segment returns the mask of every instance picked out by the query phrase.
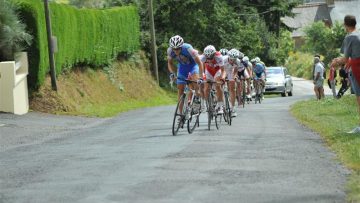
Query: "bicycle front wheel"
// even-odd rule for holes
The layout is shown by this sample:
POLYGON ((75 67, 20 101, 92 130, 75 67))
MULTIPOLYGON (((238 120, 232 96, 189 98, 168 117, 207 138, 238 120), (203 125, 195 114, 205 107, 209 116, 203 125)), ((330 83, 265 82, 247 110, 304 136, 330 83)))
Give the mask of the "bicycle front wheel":
POLYGON ((211 122, 214 116, 215 110, 215 108, 214 95, 210 92, 208 99, 207 105, 208 111, 208 130, 210 130, 211 126, 211 122))
POLYGON ((177 135, 179 129, 183 127, 185 121, 185 117, 180 110, 181 108, 179 107, 186 108, 184 104, 185 99, 185 95, 182 95, 180 98, 176 107, 173 120, 172 131, 173 136, 177 135))
POLYGON ((188 133, 191 134, 194 130, 198 124, 199 122, 200 108, 198 108, 194 109, 194 104, 191 109, 191 115, 187 123, 187 125, 188 133))
POLYGON ((215 115, 215 124, 217 129, 219 129, 222 121, 222 117, 224 116, 217 114, 219 115, 215 115))

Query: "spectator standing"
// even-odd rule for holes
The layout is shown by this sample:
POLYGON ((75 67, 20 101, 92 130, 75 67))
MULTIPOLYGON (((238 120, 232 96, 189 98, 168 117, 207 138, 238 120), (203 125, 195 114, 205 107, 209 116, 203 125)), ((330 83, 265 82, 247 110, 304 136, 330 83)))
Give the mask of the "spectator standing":
MULTIPOLYGON (((360 33, 356 29, 356 20, 355 16, 350 15, 346 15, 344 19, 344 24, 346 32, 348 33, 343 42, 341 49, 341 51, 344 55, 344 56, 333 59, 332 64, 334 66, 338 65, 349 64, 350 68, 349 74, 349 78, 353 89, 356 96, 358 107, 358 112, 360 116, 360 33)), ((360 133, 360 124, 352 130, 347 133, 360 133)))
POLYGON ((315 63, 314 72, 314 82, 313 80, 314 86, 314 91, 317 99, 319 100, 323 98, 324 98, 324 90, 323 86, 324 78, 323 76, 325 69, 321 62, 319 57, 317 56, 315 56, 314 59, 314 65, 315 63))

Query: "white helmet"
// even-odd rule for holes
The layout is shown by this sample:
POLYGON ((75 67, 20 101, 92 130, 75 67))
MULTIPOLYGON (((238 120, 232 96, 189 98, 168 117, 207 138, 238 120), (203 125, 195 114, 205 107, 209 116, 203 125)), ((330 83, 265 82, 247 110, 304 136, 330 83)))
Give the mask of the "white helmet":
POLYGON ((177 35, 172 37, 171 37, 169 41, 170 47, 175 49, 178 48, 182 47, 182 46, 184 42, 183 38, 181 36, 177 35))
POLYGON ((244 55, 243 53, 239 51, 239 58, 242 59, 243 59, 244 55))
POLYGON ((207 58, 211 58, 216 52, 216 50, 214 46, 212 45, 207 45, 209 46, 205 47, 204 52, 204 54, 207 58))
POLYGON ((228 50, 225 48, 221 49, 220 48, 220 53, 224 56, 228 54, 228 50))
POLYGON ((242 60, 247 63, 249 62, 249 58, 246 56, 244 56, 242 60))
POLYGON ((255 59, 256 63, 260 63, 261 61, 259 57, 255 57, 255 59))
POLYGON ((251 59, 251 63, 257 63, 255 58, 253 59, 251 59))
POLYGON ((228 53, 229 58, 232 59, 237 59, 239 57, 239 53, 241 53, 236 49, 231 49, 228 53))

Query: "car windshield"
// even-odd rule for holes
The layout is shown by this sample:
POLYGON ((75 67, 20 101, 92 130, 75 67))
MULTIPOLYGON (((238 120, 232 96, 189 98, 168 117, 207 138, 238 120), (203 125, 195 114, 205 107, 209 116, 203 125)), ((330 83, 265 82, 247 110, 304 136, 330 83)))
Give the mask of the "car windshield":
POLYGON ((269 68, 271 69, 266 69, 266 75, 268 78, 275 77, 279 77, 283 76, 282 70, 280 69, 273 69, 269 68))

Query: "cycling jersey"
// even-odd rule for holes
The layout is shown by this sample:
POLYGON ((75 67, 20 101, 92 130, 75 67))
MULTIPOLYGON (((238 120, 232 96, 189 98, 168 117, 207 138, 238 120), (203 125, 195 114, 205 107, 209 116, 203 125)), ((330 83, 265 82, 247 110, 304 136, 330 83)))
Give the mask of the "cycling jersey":
POLYGON ((194 65, 196 64, 195 59, 198 54, 198 51, 193 48, 190 44, 184 43, 182 47, 181 48, 181 52, 179 56, 178 57, 172 49, 173 48, 168 48, 167 52, 168 58, 169 59, 175 59, 182 65, 194 65))
POLYGON ((199 74, 199 68, 196 62, 195 63, 195 59, 198 55, 198 51, 193 48, 190 44, 184 43, 182 47, 181 46, 181 51, 179 56, 178 57, 172 49, 173 48, 168 48, 167 52, 168 58, 169 59, 175 59, 178 63, 178 69, 177 84, 186 84, 185 79, 187 79, 189 75, 199 74))
POLYGON ((204 63, 205 67, 205 72, 207 72, 213 76, 217 73, 224 64, 223 58, 220 52, 216 52, 213 58, 214 59, 207 59, 205 55, 201 55, 200 58, 200 60, 204 63))
POLYGON ((242 69, 241 68, 243 67, 239 59, 237 59, 233 62, 230 62, 229 56, 223 56, 224 66, 224 67, 227 77, 229 80, 233 80, 233 76, 234 68, 242 69))
POLYGON ((265 69, 264 65, 260 63, 256 63, 254 67, 253 65, 253 72, 255 73, 256 77, 261 78, 264 74, 265 76, 265 69))

